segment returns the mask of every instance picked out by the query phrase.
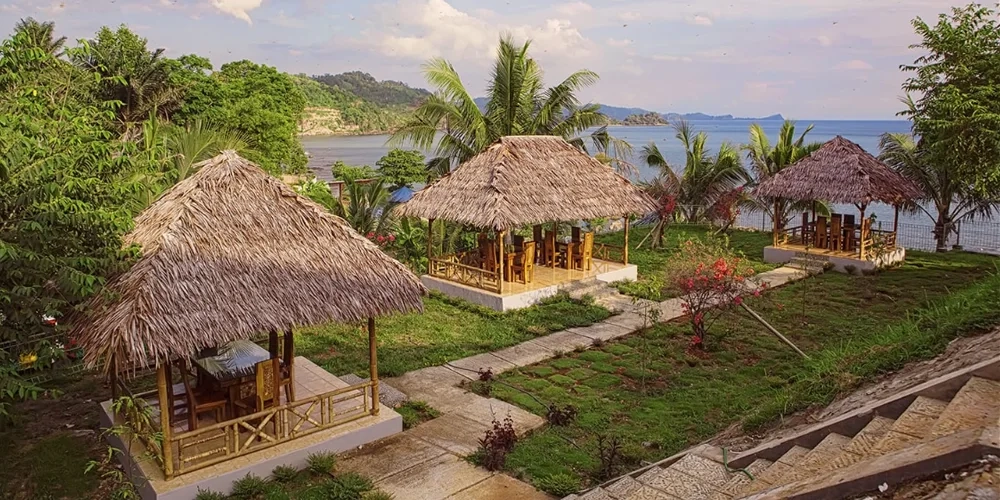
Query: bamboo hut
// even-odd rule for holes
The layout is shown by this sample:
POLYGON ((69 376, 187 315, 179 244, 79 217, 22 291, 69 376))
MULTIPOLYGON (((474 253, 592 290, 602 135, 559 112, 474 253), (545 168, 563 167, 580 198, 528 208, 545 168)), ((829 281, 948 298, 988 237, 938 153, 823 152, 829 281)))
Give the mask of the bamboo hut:
MULTIPOLYGON (((631 215, 644 215, 656 209, 655 202, 627 179, 557 136, 509 136, 502 138, 482 152, 414 195, 412 199, 396 208, 399 215, 426 218, 431 229, 435 220, 443 220, 477 228, 496 236, 485 241, 489 248, 481 247, 468 255, 434 255, 428 230, 429 274, 500 294, 504 293, 505 282, 515 279, 508 267, 519 258, 506 255, 507 238, 514 229, 534 226, 534 261, 541 266, 591 266, 590 257, 584 256, 586 235, 560 246, 553 238, 560 222, 605 218, 625 218, 625 246, 592 245, 592 259, 610 259, 628 265, 628 220, 631 215), (543 234, 541 226, 551 224, 553 239, 543 234)), ((511 251, 525 252, 524 247, 514 246, 511 251)), ((530 278, 530 274, 522 277, 526 283, 530 278)))
POLYGON ((824 144, 815 152, 767 179, 762 180, 755 190, 757 196, 764 198, 851 204, 857 208, 860 218, 854 222, 853 215, 831 214, 830 218, 818 216, 814 209, 811 216, 802 213, 802 225, 788 228, 780 228, 780 221, 774 221, 773 235, 774 245, 801 246, 817 250, 856 256, 860 261, 871 257, 871 250, 876 244, 884 251, 894 251, 897 247, 898 216, 900 206, 921 198, 923 194, 916 184, 883 163, 850 140, 838 136, 824 144), (866 210, 873 203, 885 203, 895 207, 895 216, 891 231, 872 228, 870 219, 866 218, 866 210))
MULTIPOLYGON (((282 355, 283 373, 294 373, 292 327, 327 322, 368 322, 371 382, 360 388, 372 401, 365 411, 378 414, 378 383, 374 317, 392 313, 421 310, 424 288, 410 271, 350 228, 348 224, 233 152, 225 152, 197 166, 198 172, 177 184, 138 216, 133 230, 125 236, 125 244, 139 246, 139 258, 129 270, 111 280, 103 293, 93 299, 73 323, 73 333, 86 352, 87 365, 103 369, 111 378, 114 392, 129 391, 123 379, 144 367, 156 368, 163 447, 156 450, 167 478, 185 462, 176 456, 185 450, 182 436, 172 436, 173 390, 170 367, 175 361, 192 359, 206 348, 270 334, 270 356, 282 355), (278 348, 277 333, 284 333, 284 345, 278 348)), ((234 436, 226 435, 226 459, 240 455, 229 448, 234 436)), ((271 441, 290 439, 296 434, 286 429, 271 441)), ((315 428, 334 423, 312 419, 315 428)))

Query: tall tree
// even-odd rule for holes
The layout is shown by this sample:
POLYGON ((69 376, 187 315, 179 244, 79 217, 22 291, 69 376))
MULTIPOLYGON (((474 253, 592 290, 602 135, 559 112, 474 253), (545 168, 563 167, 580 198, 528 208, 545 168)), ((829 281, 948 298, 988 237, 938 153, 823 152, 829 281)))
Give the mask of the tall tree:
MULTIPOLYGON (((796 139, 795 135, 796 129, 794 121, 785 120, 780 129, 777 142, 772 145, 762 127, 758 123, 751 124, 749 132, 749 143, 744 146, 754 179, 754 184, 775 175, 787 167, 808 156, 822 145, 821 143, 805 143, 806 135, 814 128, 810 124, 796 139)), ((779 198, 765 198, 747 197, 744 203, 754 210, 766 213, 772 220, 777 222, 779 231, 784 229, 796 212, 810 210, 812 202, 791 200, 779 198)))
POLYGON ((509 35, 503 35, 500 40, 484 105, 480 106, 468 91, 454 67, 444 59, 432 59, 424 65, 425 78, 437 90, 416 109, 413 119, 393 134, 389 144, 396 146, 409 143, 423 150, 434 150, 437 157, 429 162, 433 169, 439 171, 452 168, 472 157, 503 136, 516 135, 554 135, 563 137, 582 150, 607 153, 616 160, 612 163, 621 171, 629 171, 630 166, 625 160, 631 153, 631 147, 625 142, 614 138, 602 127, 584 137, 588 129, 606 123, 596 104, 581 105, 576 94, 579 90, 596 82, 599 75, 589 70, 577 71, 554 87, 545 88, 541 66, 529 56, 530 41, 518 46, 509 35))
POLYGON ((379 160, 376 164, 379 170, 378 174, 387 181, 392 190, 426 180, 427 174, 423 154, 418 151, 398 149, 393 149, 379 160))
POLYGON ((902 70, 911 74, 902 87, 912 97, 907 99, 908 109, 900 114, 913 120, 913 131, 920 139, 922 149, 929 163, 937 165, 973 185, 980 194, 993 199, 1000 198, 1000 24, 995 10, 973 2, 969 6, 952 8, 951 14, 941 14, 933 26, 918 17, 912 23, 922 41, 912 47, 926 51, 913 64, 900 66, 902 70))
POLYGON ((54 34, 55 26, 54 22, 40 22, 31 17, 19 21, 15 27, 15 34, 21 34, 24 38, 23 42, 28 47, 36 47, 51 55, 56 56, 61 56, 66 42, 66 37, 60 37, 56 38, 54 34))
POLYGON ((934 235, 938 252, 947 251, 949 234, 956 232, 955 222, 979 216, 989 217, 1000 210, 1000 201, 983 197, 973 184, 950 168, 950 165, 930 161, 931 157, 924 149, 924 143, 918 143, 910 134, 888 133, 882 136, 880 142, 880 159, 900 173, 916 182, 928 197, 920 202, 929 202, 933 207, 934 211, 929 210, 925 203, 914 204, 912 209, 923 213, 934 221, 934 235))
POLYGON ((179 88, 170 82, 166 59, 162 57, 163 49, 148 50, 146 41, 123 25, 114 31, 106 27, 101 28, 94 39, 87 43, 89 50, 81 52, 74 52, 70 59, 83 68, 94 73, 101 81, 96 95, 100 101, 116 101, 120 103, 117 112, 121 129, 125 130, 143 121, 153 112, 165 117, 179 106, 182 94, 179 88))
POLYGON ((727 142, 722 144, 715 155, 710 154, 706 146, 707 136, 704 132, 695 133, 687 122, 681 121, 674 124, 677 139, 682 143, 685 151, 685 163, 678 173, 653 142, 643 147, 640 157, 645 164, 660 169, 660 183, 665 186, 677 186, 676 205, 688 221, 700 221, 707 215, 710 208, 726 194, 747 183, 749 179, 743 166, 741 156, 737 147, 727 142))

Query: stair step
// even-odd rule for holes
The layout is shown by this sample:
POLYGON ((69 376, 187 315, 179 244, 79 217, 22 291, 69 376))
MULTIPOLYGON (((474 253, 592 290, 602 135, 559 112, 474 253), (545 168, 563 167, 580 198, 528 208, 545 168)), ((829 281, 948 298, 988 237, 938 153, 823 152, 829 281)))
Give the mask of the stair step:
POLYGON ((772 485, 786 484, 807 478, 826 468, 832 460, 841 454, 851 441, 851 438, 835 433, 830 433, 818 444, 794 467, 776 481, 772 481, 772 485))
POLYGON ((664 492, 648 486, 643 485, 640 489, 637 490, 621 500, 678 500, 677 497, 672 496, 664 492))
POLYGON ((937 400, 920 396, 915 399, 903 414, 899 416, 886 433, 869 452, 869 456, 879 456, 902 449, 923 439, 928 435, 935 422, 947 407, 947 403, 937 400))
POLYGON ((792 469, 812 450, 798 446, 793 446, 775 462, 755 477, 754 481, 744 485, 744 487, 738 490, 734 497, 738 498, 750 494, 770 489, 775 481, 792 469))
POLYGON ((626 499, 633 493, 642 488, 643 485, 633 478, 629 476, 626 476, 608 487, 604 488, 607 494, 613 498, 621 500, 626 499))
MULTIPOLYGON (((673 468, 656 468, 648 470, 636 479, 644 485, 677 498, 695 500, 709 500, 715 493, 715 489, 711 484, 673 468)), ((644 496, 638 496, 640 492, 635 492, 628 498, 647 498, 644 496)))
POLYGON ((866 458, 870 453, 872 449, 882 437, 886 435, 894 422, 895 420, 879 416, 875 416, 867 425, 852 438, 850 443, 845 447, 841 454, 832 460, 829 467, 831 469, 837 469, 849 466, 866 458))
POLYGON ((729 481, 731 474, 727 472, 723 464, 713 460, 697 455, 689 453, 667 468, 675 470, 702 481, 716 489, 720 488, 729 481))
POLYGON ((982 427, 992 422, 994 425, 1000 415, 1000 382, 985 379, 973 376, 959 391, 941 414, 931 430, 927 439, 931 439, 948 435, 965 430, 982 427))
POLYGON ((615 500, 607 494, 602 488, 598 487, 580 496, 578 500, 615 500))
MULTIPOLYGON (((732 497, 745 485, 751 482, 750 477, 740 472, 735 472, 732 476, 717 492, 713 500, 726 500, 732 497)), ((764 471, 774 463, 764 459, 755 459, 746 469, 755 479, 764 471)))

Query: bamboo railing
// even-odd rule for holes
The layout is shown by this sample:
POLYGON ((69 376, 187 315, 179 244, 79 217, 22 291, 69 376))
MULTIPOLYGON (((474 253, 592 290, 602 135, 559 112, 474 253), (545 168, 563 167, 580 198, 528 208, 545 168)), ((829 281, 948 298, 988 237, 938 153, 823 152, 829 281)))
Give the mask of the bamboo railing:
POLYGON ((373 383, 369 381, 314 396, 245 416, 171 436, 169 444, 172 448, 174 476, 191 472, 331 428, 377 413, 378 402, 372 396, 373 383), (343 409, 337 407, 356 399, 361 403, 343 409))
POLYGON ((610 262, 625 263, 625 248, 621 246, 617 246, 608 244, 595 242, 592 255, 594 260, 601 260, 610 262))
POLYGON ((471 254, 450 254, 429 259, 428 272, 430 276, 439 278, 496 293, 500 293, 501 287, 499 273, 482 269, 469 260, 471 254))

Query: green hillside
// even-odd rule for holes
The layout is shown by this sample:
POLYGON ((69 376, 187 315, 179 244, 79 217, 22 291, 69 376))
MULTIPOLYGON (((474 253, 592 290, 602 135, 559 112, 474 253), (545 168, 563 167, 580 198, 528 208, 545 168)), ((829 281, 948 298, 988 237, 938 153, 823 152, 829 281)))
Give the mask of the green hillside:
POLYGON ((334 75, 327 74, 320 76, 314 76, 315 80, 330 86, 339 88, 358 96, 370 102, 384 106, 413 108, 431 94, 423 89, 413 88, 401 82, 388 80, 379 82, 370 74, 359 71, 353 71, 334 75))
POLYGON ((391 131, 405 120, 407 112, 403 109, 394 109, 378 105, 339 87, 332 87, 303 75, 295 75, 295 82, 306 98, 306 111, 300 126, 300 133, 304 135, 357 134, 368 134, 383 133, 391 131))

